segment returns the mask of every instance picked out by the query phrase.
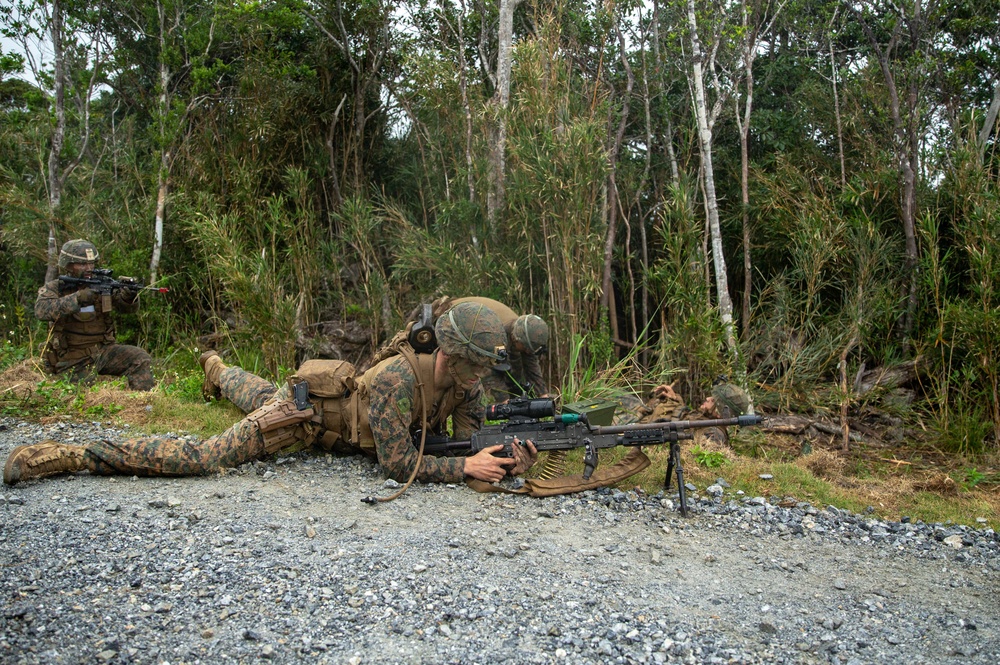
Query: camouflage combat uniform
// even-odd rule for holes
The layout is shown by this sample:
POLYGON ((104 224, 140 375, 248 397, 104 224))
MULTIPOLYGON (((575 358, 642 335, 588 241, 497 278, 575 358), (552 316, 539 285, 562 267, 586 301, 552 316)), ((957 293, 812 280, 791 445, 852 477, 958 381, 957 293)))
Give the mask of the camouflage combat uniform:
POLYGON ((78 289, 60 291, 60 281, 52 280, 39 289, 34 312, 39 319, 50 321, 50 337, 43 353, 47 371, 53 374, 65 374, 71 381, 88 381, 95 375, 126 376, 130 389, 145 391, 153 389, 154 381, 151 369, 152 360, 147 352, 136 346, 115 343, 115 329, 111 314, 115 311, 132 313, 138 310, 138 299, 128 291, 120 290, 109 296, 99 296, 93 305, 81 306, 77 298, 78 289))
MULTIPOLYGON (((237 367, 227 367, 220 376, 219 385, 224 396, 250 415, 221 434, 203 441, 157 436, 140 437, 117 443, 104 441, 86 446, 85 464, 93 473, 164 476, 204 475, 224 468, 230 468, 277 451, 269 450, 259 426, 250 418, 267 403, 289 400, 291 390, 287 385, 277 388, 271 383, 237 367)), ((417 458, 417 451, 412 442, 413 432, 420 428, 421 419, 415 387, 417 375, 404 357, 396 356, 384 361, 358 378, 358 390, 348 397, 334 398, 341 404, 325 407, 327 411, 338 411, 340 423, 323 419, 318 423, 307 422, 284 450, 297 450, 308 445, 344 450, 333 444, 346 442, 352 451, 375 455, 389 477, 403 482, 409 477, 417 458), (357 433, 350 432, 355 408, 364 407, 365 396, 369 405, 357 416, 357 433)), ((452 419, 455 437, 466 439, 482 425, 481 391, 478 386, 467 393, 453 388, 438 392, 428 410, 429 433, 444 434, 449 415, 452 419)), ((460 482, 463 478, 464 459, 424 455, 416 479, 425 482, 460 482)), ((325 403, 331 400, 310 394, 312 403, 325 403)))
MULTIPOLYGON (((503 325, 509 341, 507 348, 509 369, 505 370, 496 369, 482 379, 484 391, 491 402, 502 402, 512 397, 520 397, 529 384, 535 395, 547 394, 548 390, 542 371, 538 354, 522 353, 513 342, 517 336, 514 327, 519 317, 511 308, 493 299, 482 297, 466 297, 455 299, 443 297, 433 303, 433 314, 435 318, 456 305, 467 302, 483 305, 498 315, 503 325)), ((409 319, 416 320, 416 311, 409 319)))
MULTIPOLYGON (((456 482, 465 478, 465 458, 421 456, 412 438, 419 428, 432 435, 445 435, 450 418, 454 437, 466 439, 483 424, 481 386, 477 377, 505 358, 504 333, 499 317, 483 306, 469 303, 442 316, 434 327, 440 350, 419 355, 403 340, 391 348, 399 355, 387 355, 361 376, 349 362, 332 360, 307 360, 281 389, 239 368, 226 367, 215 352, 207 352, 199 359, 206 374, 206 388, 216 389, 249 415, 222 434, 205 440, 159 436, 136 437, 117 444, 105 441, 85 446, 67 445, 52 440, 14 448, 4 467, 4 482, 12 485, 26 479, 82 470, 98 474, 118 474, 168 476, 202 475, 274 453, 291 452, 314 444, 324 449, 359 451, 376 457, 389 477, 405 481, 416 468, 415 479, 427 482, 456 482), (301 385, 308 387, 306 403, 293 397, 301 385)), ((482 474, 481 462, 475 468, 482 474)))

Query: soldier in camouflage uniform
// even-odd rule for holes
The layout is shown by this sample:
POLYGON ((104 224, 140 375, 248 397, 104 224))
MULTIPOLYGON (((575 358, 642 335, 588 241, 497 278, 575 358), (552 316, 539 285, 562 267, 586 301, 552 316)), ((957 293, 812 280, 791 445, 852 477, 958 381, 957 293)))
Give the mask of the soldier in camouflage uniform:
MULTIPOLYGON (((50 334, 43 354, 46 370, 51 373, 64 375, 72 381, 89 381, 96 375, 126 376, 131 390, 149 391, 154 385, 149 354, 137 346, 116 344, 114 323, 110 314, 114 311, 132 313, 138 310, 138 289, 121 288, 108 295, 97 294, 88 287, 64 286, 58 279, 47 282, 39 291, 35 306, 35 314, 39 319, 50 321, 50 334)), ((59 268, 62 275, 79 278, 91 278, 99 255, 94 245, 83 239, 69 240, 62 246, 59 257, 59 268)))
POLYGON ((208 388, 214 387, 250 414, 224 433, 201 442, 157 436, 140 437, 117 443, 104 441, 84 446, 63 445, 53 441, 13 449, 4 468, 4 483, 12 484, 26 479, 82 470, 97 474, 169 476, 203 475, 271 454, 316 445, 329 450, 345 447, 375 456, 389 477, 406 481, 417 468, 416 479, 425 482, 458 482, 468 476, 493 483, 508 474, 525 473, 538 456, 531 442, 515 447, 515 459, 493 457, 503 446, 494 446, 468 457, 419 457, 412 435, 426 421, 429 434, 443 434, 450 415, 456 439, 466 439, 483 424, 480 378, 504 357, 504 332, 498 317, 483 306, 467 303, 440 317, 435 327, 439 348, 432 354, 416 354, 406 346, 357 377, 351 365, 340 361, 308 361, 290 381, 308 380, 311 405, 302 411, 290 398, 293 391, 288 384, 275 391, 267 382, 237 368, 226 367, 217 355, 206 354, 203 358, 208 388))
MULTIPOLYGON (((511 308, 493 299, 482 297, 467 297, 455 299, 445 296, 433 302, 433 316, 438 317, 444 312, 461 303, 470 302, 484 305, 498 315, 504 326, 508 342, 508 363, 495 366, 494 371, 483 378, 482 383, 488 398, 493 402, 502 402, 522 395, 529 385, 533 394, 540 397, 548 396, 548 391, 540 364, 540 355, 545 352, 549 337, 549 329, 544 320, 534 314, 518 315, 511 308)), ((410 314, 410 320, 417 320, 419 308, 410 314)))
MULTIPOLYGON (((686 406, 681 398, 673 389, 672 385, 660 385, 653 389, 651 398, 644 407, 640 407, 641 422, 718 419, 723 418, 732 418, 744 414, 749 406, 749 400, 745 392, 736 386, 722 381, 715 386, 696 412, 686 406)), ((728 433, 725 427, 708 427, 694 430, 696 439, 703 437, 719 444, 728 444, 728 433)))

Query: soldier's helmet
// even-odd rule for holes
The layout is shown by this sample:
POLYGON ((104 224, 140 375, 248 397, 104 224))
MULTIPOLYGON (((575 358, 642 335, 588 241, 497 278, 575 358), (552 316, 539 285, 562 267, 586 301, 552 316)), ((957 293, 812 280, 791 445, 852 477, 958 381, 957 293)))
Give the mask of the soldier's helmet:
POLYGON ((435 327, 435 333, 439 348, 449 356, 463 358, 476 365, 502 369, 507 360, 506 333, 499 316, 483 305, 477 303, 465 302, 454 307, 438 318, 435 327))
POLYGON ((745 392, 737 386, 729 383, 721 383, 712 388, 712 395, 714 395, 716 408, 721 418, 732 418, 745 414, 749 406, 749 398, 745 392))
POLYGON ((95 246, 87 240, 83 239, 72 239, 63 244, 59 256, 58 263, 60 270, 65 270, 69 264, 78 263, 92 263, 97 261, 99 254, 95 246))
POLYGON ((533 355, 541 353, 547 345, 549 340, 549 329, 542 317, 532 314, 518 316, 514 322, 511 332, 512 341, 528 349, 529 353, 533 355))

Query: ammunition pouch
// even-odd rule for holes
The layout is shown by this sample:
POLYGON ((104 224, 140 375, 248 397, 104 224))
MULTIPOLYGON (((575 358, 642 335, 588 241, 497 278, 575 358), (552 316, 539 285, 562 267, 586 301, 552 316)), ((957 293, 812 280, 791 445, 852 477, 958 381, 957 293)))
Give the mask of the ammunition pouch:
POLYGON ((345 442, 344 406, 346 401, 357 394, 357 385, 354 378, 357 372, 355 366, 348 361, 315 359, 307 361, 288 379, 290 387, 302 381, 307 382, 310 396, 320 398, 315 400, 312 408, 305 410, 311 415, 305 419, 312 421, 303 425, 302 429, 308 430, 307 436, 311 438, 310 443, 317 442, 324 450, 342 452, 358 452, 345 442))
POLYGON ((354 365, 349 362, 341 360, 328 360, 316 359, 304 362, 289 380, 290 384, 304 381, 308 383, 310 395, 326 398, 333 398, 342 397, 352 392, 355 386, 354 377, 357 371, 354 365))
POLYGON ((315 414, 314 408, 298 410, 292 400, 282 400, 266 404, 247 416, 247 420, 256 424, 263 437, 266 453, 273 454, 298 442, 310 444, 315 434, 315 428, 309 422, 315 414))

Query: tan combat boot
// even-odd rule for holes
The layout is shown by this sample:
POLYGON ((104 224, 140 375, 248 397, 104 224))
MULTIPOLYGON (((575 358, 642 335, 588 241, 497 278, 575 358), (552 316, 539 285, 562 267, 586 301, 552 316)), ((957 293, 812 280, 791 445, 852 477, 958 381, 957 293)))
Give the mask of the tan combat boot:
POLYGON ((221 390, 218 383, 221 373, 225 366, 217 351, 213 350, 208 350, 201 354, 199 361, 205 375, 202 388, 202 393, 205 401, 218 400, 221 396, 221 390))
POLYGON ((86 448, 82 446, 65 445, 49 439, 38 444, 15 447, 10 454, 4 468, 3 479, 6 484, 13 485, 23 480, 42 477, 60 473, 69 473, 85 469, 84 456, 86 448))

